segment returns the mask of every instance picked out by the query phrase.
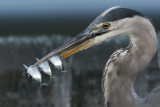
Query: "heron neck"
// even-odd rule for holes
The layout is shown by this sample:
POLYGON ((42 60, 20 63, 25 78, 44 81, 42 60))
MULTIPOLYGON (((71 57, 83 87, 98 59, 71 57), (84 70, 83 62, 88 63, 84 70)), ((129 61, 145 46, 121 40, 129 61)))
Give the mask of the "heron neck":
MULTIPOLYGON (((129 36, 130 40, 133 45, 132 49, 131 51, 133 56, 132 57, 131 61, 132 65, 131 65, 136 75, 135 76, 142 70, 146 67, 152 58, 155 54, 157 50, 157 45, 158 47, 157 42, 158 44, 157 39, 156 33, 152 26, 147 30, 146 29, 142 29, 143 32, 136 32, 135 34, 135 32, 130 35, 129 36)), ((146 26, 148 27, 147 24, 146 26)))
MULTIPOLYGON (((157 48, 157 37, 154 29, 152 25, 149 22, 149 24, 142 27, 140 28, 144 28, 140 30, 143 31, 141 33, 139 29, 137 32, 136 32, 128 34, 131 42, 131 44, 133 44, 130 55, 127 58, 125 55, 125 58, 119 62, 118 68, 114 67, 112 70, 113 72, 112 71, 113 75, 116 70, 118 72, 117 77, 118 78, 112 77, 112 80, 110 76, 105 77, 107 78, 106 83, 106 85, 107 83, 109 88, 106 87, 105 92, 106 92, 105 95, 110 97, 107 98, 109 99, 105 99, 106 101, 105 100, 106 105, 109 105, 106 107, 142 107, 143 103, 144 103, 144 99, 138 97, 134 90, 133 86, 134 80, 137 74, 145 68, 152 58, 156 52, 157 48)), ((115 67, 117 65, 116 63, 115 67)))

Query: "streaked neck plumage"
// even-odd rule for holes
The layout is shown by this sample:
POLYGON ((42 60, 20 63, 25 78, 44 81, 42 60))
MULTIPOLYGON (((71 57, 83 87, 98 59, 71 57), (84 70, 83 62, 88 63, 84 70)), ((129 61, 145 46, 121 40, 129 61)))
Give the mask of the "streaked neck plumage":
POLYGON ((134 31, 132 26, 132 30, 128 30, 128 33, 125 34, 129 36, 131 43, 129 44, 131 44, 128 48, 119 50, 113 53, 114 55, 112 55, 108 61, 106 66, 104 72, 102 80, 102 89, 104 97, 106 107, 143 107, 143 106, 147 107, 147 104, 145 100, 138 97, 133 88, 133 83, 136 76, 139 72, 145 68, 150 61, 154 55, 157 49, 157 38, 156 33, 154 28, 148 19, 138 17, 133 20, 134 31))

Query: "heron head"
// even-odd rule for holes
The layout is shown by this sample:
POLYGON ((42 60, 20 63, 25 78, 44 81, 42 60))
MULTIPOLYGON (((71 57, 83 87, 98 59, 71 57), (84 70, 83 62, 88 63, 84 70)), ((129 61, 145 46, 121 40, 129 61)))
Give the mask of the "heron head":
POLYGON ((118 6, 114 7, 113 7, 105 11, 96 18, 85 30, 80 33, 64 46, 65 49, 65 47, 70 48, 64 52, 63 51, 60 55, 62 58, 63 59, 79 51, 100 43, 107 40, 111 40, 110 39, 119 35, 123 35, 124 34, 131 28, 133 29, 133 27, 134 21, 131 21, 135 18, 132 18, 136 16, 140 17, 144 17, 141 13, 134 10, 121 7, 118 6))
POLYGON ((80 51, 87 48, 100 43, 104 41, 108 40, 116 36, 124 34, 129 28, 133 28, 132 25, 133 24, 132 20, 135 18, 132 18, 136 16, 140 17, 144 17, 142 14, 134 10, 129 9, 117 6, 115 7, 113 7, 105 11, 96 18, 87 28, 76 36, 70 41, 61 47, 55 50, 43 58, 38 62, 41 62, 55 55, 57 55, 61 56, 62 59, 64 59, 71 55, 80 51))

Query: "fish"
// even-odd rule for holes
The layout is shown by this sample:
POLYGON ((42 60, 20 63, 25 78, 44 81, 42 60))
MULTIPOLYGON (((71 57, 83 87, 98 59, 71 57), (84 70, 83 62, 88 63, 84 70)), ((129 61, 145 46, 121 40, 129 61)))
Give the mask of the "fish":
POLYGON ((37 81, 41 83, 42 81, 42 77, 40 72, 38 66, 34 66, 34 67, 31 66, 27 67, 24 63, 23 66, 27 69, 27 73, 33 77, 33 79, 35 79, 37 81))
MULTIPOLYGON (((51 77, 52 76, 52 72, 50 66, 49 67, 49 62, 47 61, 45 61, 41 63, 40 62, 39 66, 42 70, 42 71, 51 77)), ((36 58, 37 61, 40 61, 38 60, 40 59, 36 58)))
POLYGON ((50 58, 49 61, 57 68, 61 70, 65 69, 64 68, 62 64, 62 62, 60 56, 54 56, 50 58))
MULTIPOLYGON (((50 76, 50 79, 54 78, 58 78, 57 77, 52 75, 52 73, 49 63, 50 62, 57 68, 61 70, 63 72, 64 67, 63 66, 61 59, 61 57, 59 56, 54 56, 49 59, 36 65, 37 66, 33 65, 32 65, 28 67, 24 64, 23 65, 27 70, 28 75, 29 75, 34 79, 39 82, 40 82, 41 85, 45 85, 42 83, 42 77, 40 71, 41 70, 45 73, 50 76)), ((37 58, 36 59, 37 61, 41 61, 37 58)))

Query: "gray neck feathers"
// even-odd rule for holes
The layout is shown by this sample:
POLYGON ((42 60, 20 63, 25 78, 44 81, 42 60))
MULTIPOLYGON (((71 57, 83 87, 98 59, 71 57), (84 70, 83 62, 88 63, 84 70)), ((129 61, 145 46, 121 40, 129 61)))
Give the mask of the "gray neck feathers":
POLYGON ((115 70, 116 72, 116 69, 115 68, 117 67, 117 78, 115 79, 110 80, 109 76, 107 80, 108 87, 106 87, 106 90, 108 90, 108 96, 109 96, 105 102, 107 107, 142 107, 144 102, 143 99, 139 98, 134 91, 133 86, 134 79, 139 72, 145 68, 150 61, 154 55, 157 49, 157 38, 155 30, 151 23, 146 19, 147 20, 140 21, 142 22, 138 24, 135 29, 134 32, 129 32, 128 35, 133 46, 131 50, 131 55, 129 56, 121 62, 120 63, 118 67, 115 65, 114 71, 115 70))
POLYGON ((137 73, 144 69, 148 64, 156 52, 157 50, 157 36, 155 30, 153 26, 149 21, 150 20, 144 19, 146 20, 140 20, 141 23, 137 24, 135 31, 137 32, 134 32, 129 35, 131 43, 133 44, 132 53, 133 51, 133 58, 132 62, 134 66, 135 70, 135 72, 137 72, 137 73), (137 71, 136 70, 137 67, 137 71))

